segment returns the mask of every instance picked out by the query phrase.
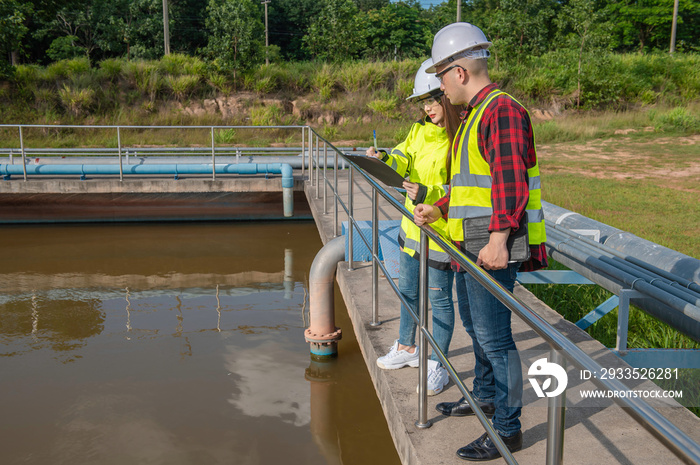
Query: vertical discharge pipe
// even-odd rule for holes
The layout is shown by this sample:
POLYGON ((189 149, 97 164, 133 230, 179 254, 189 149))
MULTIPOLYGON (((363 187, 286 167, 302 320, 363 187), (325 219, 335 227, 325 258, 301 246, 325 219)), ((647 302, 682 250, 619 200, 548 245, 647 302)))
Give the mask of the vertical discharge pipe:
POLYGON ((341 329, 335 326, 334 303, 334 285, 337 266, 345 257, 345 239, 342 235, 329 241, 317 254, 311 266, 309 277, 310 309, 310 323, 309 328, 305 330, 305 340, 310 343, 311 357, 322 358, 333 357, 337 356, 337 343, 342 337, 341 329))

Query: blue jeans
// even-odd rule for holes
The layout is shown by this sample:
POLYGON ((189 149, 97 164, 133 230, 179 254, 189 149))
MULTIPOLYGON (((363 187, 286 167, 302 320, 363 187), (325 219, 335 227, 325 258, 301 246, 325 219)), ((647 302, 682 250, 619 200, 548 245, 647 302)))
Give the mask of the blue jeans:
MULTIPOLYGON (((438 346, 443 353, 447 354, 449 349, 454 327, 454 306, 452 298, 452 286, 454 273, 450 270, 440 270, 428 266, 428 295, 433 314, 433 321, 432 334, 438 346)), ((411 307, 417 312, 417 305, 419 289, 419 283, 420 261, 401 251, 400 258, 399 283, 399 290, 411 307)), ((405 305, 401 305, 399 336, 398 342, 403 345, 410 346, 414 345, 417 326, 405 305)), ((434 352, 431 356, 431 360, 440 361, 434 352)))
MULTIPOLYGON (((494 428, 502 437, 508 437, 517 433, 521 428, 520 418, 522 406, 522 376, 519 356, 512 336, 511 325, 511 311, 499 301, 470 275, 465 272, 455 273, 456 283, 463 282, 467 290, 469 306, 459 306, 460 317, 467 332, 472 337, 475 359, 475 376, 472 393, 475 399, 482 402, 491 402, 495 404, 495 413, 492 419, 494 428)), ((516 274, 521 263, 512 263, 506 269, 486 272, 512 293, 514 287, 516 274)))

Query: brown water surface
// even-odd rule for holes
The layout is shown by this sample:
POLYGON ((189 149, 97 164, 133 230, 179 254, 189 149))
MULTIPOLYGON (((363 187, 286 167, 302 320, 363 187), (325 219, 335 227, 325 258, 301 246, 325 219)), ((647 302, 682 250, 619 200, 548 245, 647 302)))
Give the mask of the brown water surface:
POLYGON ((341 299, 336 291, 337 324, 344 330, 337 361, 326 363, 311 363, 302 331, 308 322, 308 269, 321 244, 313 222, 235 222, 103 225, 6 226, 0 227, 0 362, 0 463, 7 464, 400 464, 341 299))

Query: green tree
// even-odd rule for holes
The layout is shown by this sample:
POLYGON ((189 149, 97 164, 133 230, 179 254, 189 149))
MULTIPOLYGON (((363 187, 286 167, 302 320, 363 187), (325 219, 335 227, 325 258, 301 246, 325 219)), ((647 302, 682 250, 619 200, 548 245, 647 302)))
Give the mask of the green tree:
POLYGON ((430 29, 430 24, 428 20, 422 13, 422 9, 419 4, 410 5, 403 2, 389 4, 378 10, 368 11, 365 26, 367 33, 365 56, 375 59, 388 59, 393 57, 406 58, 418 58, 428 56, 430 53, 433 35, 430 29))
POLYGON ((209 40, 206 50, 207 55, 223 68, 233 69, 235 81, 237 71, 260 62, 264 56, 264 29, 261 10, 250 0, 225 0, 223 3, 217 0, 210 0, 207 10, 206 26, 209 33, 209 40))
POLYGON ((164 34, 162 0, 126 0, 127 7, 125 10, 126 14, 122 15, 124 37, 128 47, 127 56, 131 58, 156 59, 162 57, 164 53, 164 34))
MULTIPOLYGON (((539 55, 554 48, 553 44, 554 32, 553 21, 556 15, 558 4, 555 0, 500 0, 495 8, 482 8, 477 17, 484 22, 483 30, 495 45, 491 52, 496 54, 496 60, 503 58, 507 61, 520 61, 530 55, 539 55)), ((483 0, 479 3, 491 6, 489 0, 483 0)), ((470 11, 479 11, 476 6, 470 11)))
POLYGON ((161 57, 164 51, 164 43, 161 0, 82 0, 68 4, 55 12, 55 18, 45 23, 34 35, 41 37, 51 37, 51 56, 55 57, 71 50, 84 49, 86 55, 94 61, 106 58, 125 55, 129 58, 138 58, 153 59, 161 57), (70 41, 70 47, 65 47, 70 41))
MULTIPOLYGON (((25 23, 26 19, 32 13, 32 8, 30 4, 13 0, 2 0, 0 3, 0 50, 5 56, 9 58, 11 54, 15 54, 22 49, 23 39, 29 30, 25 23)), ((0 76, 5 75, 11 71, 10 64, 6 59, 0 60, 0 76)))
POLYGON ((71 59, 76 57, 85 55, 86 51, 83 47, 76 45, 78 38, 75 36, 67 35, 69 36, 63 36, 53 40, 46 54, 53 60, 56 61, 67 59, 71 59))
POLYGON ((367 11, 380 9, 390 5, 390 0, 353 0, 357 7, 362 11, 367 11))
POLYGON ((268 18, 269 38, 270 43, 279 46, 283 58, 289 60, 302 60, 310 58, 308 52, 303 45, 303 37, 306 35, 311 22, 319 13, 322 5, 316 0, 274 0, 269 6, 268 18))
POLYGON ((364 48, 365 30, 366 21, 352 0, 321 0, 322 9, 319 14, 311 24, 306 35, 303 40, 306 49, 311 56, 322 61, 341 61, 359 57, 364 48))
POLYGON ((582 91, 581 85, 585 67, 595 66, 599 64, 596 57, 609 50, 612 45, 609 39, 611 26, 606 20, 605 12, 596 5, 596 0, 569 0, 568 4, 564 5, 560 11, 556 21, 559 42, 566 47, 576 50, 578 58, 577 69, 577 107, 579 107, 582 91))
MULTIPOLYGON (((609 14, 614 20, 614 36, 617 41, 616 46, 622 50, 635 48, 640 51, 647 51, 653 49, 669 49, 674 0, 613 0, 608 5, 607 9, 609 14)), ((692 46, 700 46, 700 4, 695 0, 679 0, 678 40, 688 40, 692 46)))
POLYGON ((199 49, 206 46, 207 42, 207 35, 205 27, 205 20, 207 3, 200 0, 172 0, 169 2, 170 10, 170 35, 171 51, 185 53, 193 56, 199 49))

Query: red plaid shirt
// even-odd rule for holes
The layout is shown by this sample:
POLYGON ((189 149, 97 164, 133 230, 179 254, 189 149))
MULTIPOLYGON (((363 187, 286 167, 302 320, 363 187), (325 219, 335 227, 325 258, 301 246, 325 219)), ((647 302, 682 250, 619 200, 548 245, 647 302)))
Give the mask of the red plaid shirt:
MULTIPOLYGON (((489 231, 500 231, 510 228, 514 232, 519 226, 519 221, 523 217, 529 197, 529 191, 527 170, 537 163, 532 125, 527 110, 507 95, 499 95, 485 108, 477 130, 479 151, 490 167, 492 180, 491 196, 493 211, 489 231)), ((531 245, 531 258, 521 265, 520 271, 533 271, 546 267, 548 263, 545 244, 531 245)), ((472 109, 485 99, 487 95, 497 88, 496 84, 490 84, 483 89, 470 101, 461 117, 464 124, 472 109)), ((448 215, 450 196, 449 190, 446 195, 435 203, 445 219, 448 215)), ((460 139, 459 135, 454 139, 453 152, 458 150, 460 139)), ((453 261, 453 269, 461 272, 459 264, 453 261)), ((456 241, 456 245, 463 251, 463 243, 456 241)))

